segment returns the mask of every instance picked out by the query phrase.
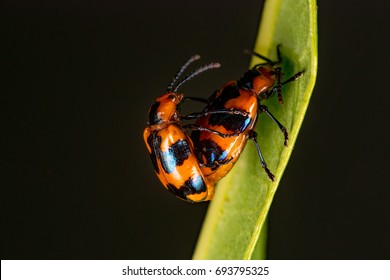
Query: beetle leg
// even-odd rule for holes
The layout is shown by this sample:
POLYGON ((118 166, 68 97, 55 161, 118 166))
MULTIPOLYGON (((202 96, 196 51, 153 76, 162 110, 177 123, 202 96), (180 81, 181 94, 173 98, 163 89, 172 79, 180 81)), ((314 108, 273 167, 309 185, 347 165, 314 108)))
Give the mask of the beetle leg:
MULTIPOLYGON (((302 75, 303 75, 304 71, 305 70, 298 72, 288 79, 284 81, 280 84, 280 89, 281 91, 281 86, 282 86, 286 84, 296 80, 302 75)), ((269 99, 268 98, 273 96, 277 91, 278 93, 278 99, 279 97, 279 84, 278 84, 265 94, 265 99, 269 99)), ((280 91, 280 96, 281 96, 281 92, 280 91)), ((280 98, 279 101, 280 103, 280 98)), ((283 101, 282 102, 283 104, 283 101)))
POLYGON ((255 56, 265 61, 267 61, 266 62, 255 64, 252 68, 252 69, 256 69, 263 66, 270 65, 272 66, 276 64, 278 62, 273 61, 270 59, 260 54, 250 50, 247 49, 243 51, 245 52, 243 53, 255 56))
POLYGON ((260 67, 268 65, 273 66, 277 64, 281 63, 282 59, 280 50, 281 44, 278 44, 277 47, 277 54, 278 60, 276 61, 274 61, 260 54, 253 51, 249 50, 248 49, 244 50, 244 53, 252 55, 264 60, 267 63, 260 63, 253 66, 252 69, 257 69, 260 67))
POLYGON ((278 44, 277 47, 277 53, 278 61, 275 63, 281 63, 282 61, 281 53, 280 49, 282 45, 283 44, 278 44))
POLYGON ((283 104, 282 89, 282 81, 283 75, 281 71, 281 67, 277 67, 275 70, 275 73, 277 81, 277 85, 275 87, 277 92, 278 100, 280 104, 283 104))
POLYGON ((232 156, 231 158, 220 161, 215 161, 211 163, 206 164, 202 163, 199 163, 200 166, 203 167, 211 168, 213 170, 217 169, 219 166, 227 164, 234 158, 232 156))
POLYGON ((211 166, 206 166, 209 167, 213 170, 215 170, 222 165, 228 164, 233 158, 232 156, 231 158, 223 160, 224 161, 217 162, 219 161, 214 161, 213 165, 211 166))
POLYGON ((284 145, 287 146, 288 144, 288 133, 286 128, 273 116, 265 105, 260 105, 259 107, 259 111, 261 112, 265 112, 278 126, 281 131, 283 132, 284 136, 284 145))
POLYGON ((228 134, 226 134, 219 132, 215 130, 209 129, 205 127, 199 126, 192 124, 187 124, 182 126, 182 128, 185 130, 193 130, 206 131, 217 135, 223 138, 238 136, 242 133, 240 131, 228 134))
POLYGON ((256 147, 258 155, 259 155, 261 165, 264 169, 268 176, 271 181, 274 181, 274 177, 275 177, 270 171, 268 168, 266 163, 264 159, 257 141, 257 133, 254 131, 250 131, 249 133, 249 137, 254 143, 256 147))
POLYGON ((183 120, 189 120, 198 118, 206 116, 213 114, 224 114, 237 115, 241 115, 246 117, 249 115, 248 112, 243 111, 232 108, 230 109, 223 109, 211 111, 206 111, 189 114, 184 116, 180 116, 179 118, 183 120))
POLYGON ((291 82, 296 80, 301 76, 303 75, 305 71, 303 70, 298 72, 288 79, 282 82, 282 85, 284 85, 291 82))

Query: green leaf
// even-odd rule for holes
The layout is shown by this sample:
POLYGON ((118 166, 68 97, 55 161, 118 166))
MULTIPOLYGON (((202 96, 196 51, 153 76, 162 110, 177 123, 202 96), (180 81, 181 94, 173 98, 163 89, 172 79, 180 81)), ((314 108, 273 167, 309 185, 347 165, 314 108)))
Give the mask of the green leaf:
MULTIPOLYGON (((276 61, 276 45, 282 44, 281 51, 283 60, 282 67, 285 79, 301 70, 305 70, 304 75, 294 82, 287 84, 283 88, 284 105, 280 105, 275 97, 264 102, 272 113, 287 129, 289 133, 289 147, 284 147, 283 142, 283 135, 276 125, 264 114, 260 115, 257 124, 258 141, 269 168, 275 175, 275 182, 271 182, 260 165, 254 144, 249 141, 242 155, 230 173, 218 184, 216 195, 209 207, 193 258, 198 259, 240 259, 265 258, 266 230, 262 231, 275 193, 292 151, 308 105, 311 94, 315 84, 317 69, 317 8, 315 0, 266 0, 259 29, 259 33, 254 50, 276 61), (261 231, 260 241, 256 248, 261 231)), ((253 59, 251 64, 260 63, 259 59, 253 59)))

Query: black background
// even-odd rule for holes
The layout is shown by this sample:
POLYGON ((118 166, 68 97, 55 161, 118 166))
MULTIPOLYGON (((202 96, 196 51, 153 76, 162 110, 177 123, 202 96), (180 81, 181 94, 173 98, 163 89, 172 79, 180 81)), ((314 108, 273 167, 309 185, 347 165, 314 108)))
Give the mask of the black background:
MULTIPOLYGON (((202 64, 212 61, 222 62, 223 67, 198 78, 183 88, 187 95, 206 97, 228 80, 238 78, 248 66, 249 57, 241 53, 243 49, 253 47, 261 10, 261 1, 4 1, 0 1, 1 114, 3 118, 1 138, 2 148, 1 204, 2 210, 1 259, 186 259, 191 257, 208 203, 194 205, 179 201, 165 191, 154 174, 142 137, 149 107, 157 96, 161 94, 177 69, 191 54, 202 54, 202 64)), ((390 211, 388 129, 389 91, 388 87, 389 39, 388 1, 319 1, 319 67, 317 83, 296 147, 277 192, 270 215, 268 258, 273 259, 381 259, 390 257, 390 211)))

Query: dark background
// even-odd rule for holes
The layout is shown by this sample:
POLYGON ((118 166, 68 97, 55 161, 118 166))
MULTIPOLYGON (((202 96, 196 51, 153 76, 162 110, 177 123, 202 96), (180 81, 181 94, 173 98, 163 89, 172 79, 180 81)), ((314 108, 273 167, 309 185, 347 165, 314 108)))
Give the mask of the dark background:
MULTIPOLYGON (((149 107, 157 96, 161 94, 177 69, 191 54, 202 54, 200 65, 212 61, 222 62, 223 67, 198 78, 183 88, 187 95, 206 97, 228 80, 238 78, 248 66, 250 57, 242 54, 243 49, 253 47, 261 10, 261 1, 0 1, 0 35, 2 128, 1 225, 1 259, 186 259, 191 257, 208 203, 193 205, 182 202, 166 192, 154 174, 142 137, 149 107)), ((381 259, 390 257, 388 113, 389 107, 388 89, 389 37, 388 1, 320 1, 319 6, 319 67, 317 83, 296 147, 277 192, 270 215, 268 258, 273 259, 381 259)))

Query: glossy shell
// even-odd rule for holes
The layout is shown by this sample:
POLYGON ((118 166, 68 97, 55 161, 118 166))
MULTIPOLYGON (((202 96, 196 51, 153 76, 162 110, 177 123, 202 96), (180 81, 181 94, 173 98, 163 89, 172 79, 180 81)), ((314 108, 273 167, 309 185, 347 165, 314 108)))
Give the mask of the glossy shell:
POLYGON ((199 166, 199 163, 194 153, 193 143, 189 137, 183 132, 178 124, 165 124, 161 125, 148 126, 144 131, 144 140, 148 149, 156 173, 158 177, 167 190, 171 192, 181 199, 191 202, 197 202, 210 200, 213 196, 214 192, 214 184, 210 184, 204 177, 199 166))

